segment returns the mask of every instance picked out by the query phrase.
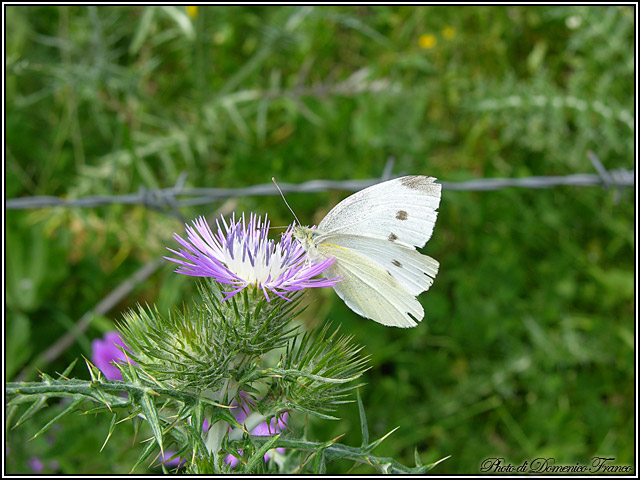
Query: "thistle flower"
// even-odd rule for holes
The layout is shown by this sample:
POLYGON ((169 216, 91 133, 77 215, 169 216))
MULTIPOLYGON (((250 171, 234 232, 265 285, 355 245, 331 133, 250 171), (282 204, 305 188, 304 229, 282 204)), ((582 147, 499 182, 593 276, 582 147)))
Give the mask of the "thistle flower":
MULTIPOLYGON (((119 347, 122 347, 128 351, 130 351, 117 331, 111 331, 106 333, 102 339, 94 339, 92 343, 92 361, 103 373, 107 379, 116 380, 122 380, 122 376, 120 371, 112 362, 126 362, 125 355, 119 347)), ((130 358, 130 362, 134 363, 130 358)))
POLYGON ((193 221, 193 227, 186 225, 187 240, 182 239, 177 233, 173 237, 185 248, 178 251, 167 248, 182 259, 163 257, 180 265, 174 272, 187 275, 213 278, 216 282, 230 286, 232 290, 225 292, 223 300, 227 300, 251 285, 258 287, 270 302, 269 292, 285 300, 291 300, 285 294, 308 288, 334 286, 341 278, 315 278, 333 263, 333 257, 315 265, 307 262, 306 253, 299 243, 293 239, 293 228, 289 227, 278 243, 267 238, 269 222, 251 213, 247 224, 243 213, 242 220, 235 221, 235 214, 228 225, 223 216, 216 223, 218 232, 214 235, 203 216, 193 221))

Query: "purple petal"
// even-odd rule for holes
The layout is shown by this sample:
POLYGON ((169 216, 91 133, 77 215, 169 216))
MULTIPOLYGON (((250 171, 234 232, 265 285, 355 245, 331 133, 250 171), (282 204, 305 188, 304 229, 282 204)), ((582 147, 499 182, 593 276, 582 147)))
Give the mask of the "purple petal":
POLYGON ((174 233, 174 238, 184 249, 175 250, 168 248, 177 258, 163 257, 179 265, 175 272, 189 276, 210 277, 219 283, 233 287, 225 295, 224 302, 252 284, 257 286, 263 293, 267 301, 271 301, 270 293, 284 300, 291 300, 286 294, 307 288, 332 287, 343 278, 316 278, 334 262, 331 258, 315 264, 308 263, 306 253, 298 241, 294 239, 292 226, 282 235, 279 242, 267 239, 269 222, 266 216, 264 220, 252 213, 247 221, 244 213, 237 222, 234 215, 228 224, 222 216, 216 222, 217 232, 214 234, 203 216, 193 220, 192 225, 185 225, 187 240, 174 233))
MULTIPOLYGON (((116 360, 120 363, 127 363, 125 355, 119 347, 123 347, 125 350, 130 351, 117 331, 106 332, 103 339, 94 339, 92 342, 92 362, 102 371, 106 378, 114 380, 122 380, 121 371, 111 363, 116 360)), ((134 363, 130 358, 129 362, 134 363)))
POLYGON ((167 467, 176 467, 184 465, 186 462, 186 460, 179 457, 171 458, 176 455, 176 451, 167 450, 161 456, 160 463, 165 465, 167 467))
POLYGON ((33 472, 39 474, 43 472, 44 466, 43 462, 37 457, 34 456, 29 459, 29 465, 31 469, 33 472))

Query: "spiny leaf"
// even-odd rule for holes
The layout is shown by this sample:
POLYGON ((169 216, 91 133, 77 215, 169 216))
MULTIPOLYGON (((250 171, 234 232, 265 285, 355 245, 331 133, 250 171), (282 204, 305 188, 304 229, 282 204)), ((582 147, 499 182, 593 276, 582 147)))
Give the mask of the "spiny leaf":
POLYGON ((424 471, 427 471, 433 469, 434 467, 452 457, 450 455, 441 459, 426 466, 427 470, 424 471))
POLYGON ((31 438, 31 440, 46 432, 47 430, 61 419, 75 409, 84 399, 83 397, 79 397, 74 400, 67 408, 57 415, 45 425, 35 434, 31 438))
POLYGON ((378 446, 388 437, 400 428, 399 426, 390 431, 382 437, 368 446, 367 448, 366 446, 366 451, 370 452, 372 451, 378 446))
POLYGON ((162 454, 164 454, 163 439, 162 429, 160 423, 160 419, 154 402, 150 394, 145 392, 140 396, 139 400, 145 416, 152 430, 153 434, 162 454))
POLYGON ((101 453, 111 436, 114 430, 116 425, 117 415, 113 414, 108 434, 100 450, 101 453))
POLYGON ((323 448, 322 450, 317 451, 316 454, 314 461, 314 473, 317 474, 325 474, 326 472, 326 461, 323 448))
POLYGON ((104 392, 100 389, 99 388, 95 388, 95 390, 91 393, 91 397, 92 397, 100 402, 102 402, 111 413, 112 409, 109 400, 104 392))
POLYGON ((47 397, 41 397, 31 404, 18 420, 12 428, 15 428, 30 418, 41 409, 47 407, 46 403, 47 397))
POLYGON ((296 405, 294 410, 314 416, 318 418, 329 420, 341 420, 339 419, 341 418, 326 414, 307 408, 304 407, 300 405, 296 405))
POLYGON ((420 459, 417 447, 414 450, 414 457, 417 468, 422 466, 421 459, 420 459))
POLYGON ((100 413, 107 413, 114 414, 114 412, 111 406, 107 407, 106 405, 90 408, 81 412, 81 415, 92 415, 100 413))
POLYGON ((264 461, 264 456, 276 443, 280 437, 280 433, 276 435, 274 435, 257 450, 251 457, 248 461, 244 469, 247 473, 252 472, 259 461, 264 461))
POLYGON ((98 368, 94 366, 90 360, 89 360, 83 355, 82 357, 85 361, 85 363, 88 369, 92 382, 99 382, 99 380, 101 376, 101 372, 98 368))
POLYGON ((311 457, 314 457, 314 468, 316 471, 316 473, 324 473, 326 470, 327 457, 325 453, 327 448, 335 444, 336 441, 344 435, 341 435, 320 445, 316 448, 314 453, 309 457, 305 463, 308 462, 311 457), (322 472, 319 472, 318 469, 323 470, 322 472))
POLYGON ((366 415, 360 394, 359 395, 359 388, 356 392, 358 406, 360 419, 360 423, 362 436, 362 442, 361 446, 364 447, 369 444, 369 435, 368 426, 367 422, 366 415))
POLYGON ((289 376, 300 376, 314 380, 324 383, 331 383, 338 384, 347 383, 359 378, 361 374, 351 377, 347 378, 331 378, 313 374, 305 371, 294 369, 273 368, 263 371, 266 373, 272 372, 276 374, 284 377, 289 376))
POLYGON ((155 448, 156 444, 153 442, 149 442, 132 468, 128 474, 132 474, 139 465, 140 465, 148 458, 155 448))
POLYGON ((124 418, 117 422, 118 424, 130 420, 135 419, 142 410, 140 407, 137 407, 130 411, 128 416, 124 418))
POLYGON ((68 379, 67 378, 69 374, 75 366, 77 362, 78 358, 75 358, 67 368, 60 374, 59 373, 59 378, 66 379, 68 379))

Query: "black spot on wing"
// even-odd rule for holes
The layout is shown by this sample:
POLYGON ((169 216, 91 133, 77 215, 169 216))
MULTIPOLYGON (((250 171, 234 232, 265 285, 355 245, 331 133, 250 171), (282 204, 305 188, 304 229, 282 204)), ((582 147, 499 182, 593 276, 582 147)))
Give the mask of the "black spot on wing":
POLYGON ((403 210, 399 210, 396 215, 396 219, 401 220, 407 220, 408 217, 407 212, 403 210))
POLYGON ((388 241, 393 242, 399 237, 393 233, 391 233, 388 238, 388 241))
POLYGON ((394 259, 392 262, 392 264, 398 267, 402 267, 401 261, 400 263, 399 261, 394 259))

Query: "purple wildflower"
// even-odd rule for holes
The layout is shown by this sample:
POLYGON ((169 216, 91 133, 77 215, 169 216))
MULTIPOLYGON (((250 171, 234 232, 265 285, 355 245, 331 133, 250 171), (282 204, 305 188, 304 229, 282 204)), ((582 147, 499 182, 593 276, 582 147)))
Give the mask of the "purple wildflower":
MULTIPOLYGON (((119 347, 120 346, 129 351, 120 335, 117 331, 111 331, 106 333, 102 339, 94 339, 92 343, 92 361, 104 374, 107 379, 116 380, 122 380, 122 376, 120 370, 111 362, 118 361, 121 363, 127 362, 124 354, 119 347)), ((130 359, 128 360, 132 363, 135 363, 130 359)))
MULTIPOLYGON (((255 427, 251 432, 252 435, 259 436, 271 436, 282 431, 287 428, 288 413, 284 413, 280 418, 272 418, 270 422, 263 422, 255 427)), ((244 403, 235 407, 232 412, 236 420, 241 423, 245 420, 250 412, 248 406, 244 403)), ((224 461, 233 468, 239 463, 239 458, 232 454, 228 454, 224 461)), ((279 447, 275 450, 282 454, 286 449, 279 447)), ((265 454, 264 457, 265 462, 268 462, 270 458, 269 454, 265 454)), ((243 452, 239 449, 238 453, 240 457, 243 452)))
POLYGON ((44 469, 44 464, 38 457, 34 456, 29 459, 29 464, 31 469, 33 473, 40 474, 44 469))
POLYGON ((187 240, 182 239, 177 233, 173 236, 186 250, 168 250, 182 258, 178 259, 167 257, 163 257, 180 265, 174 272, 187 275, 212 278, 219 283, 231 286, 231 290, 225 293, 225 301, 251 285, 257 285, 263 292, 267 300, 270 301, 268 291, 286 300, 290 300, 285 293, 313 287, 334 286, 340 279, 313 278, 320 274, 333 263, 333 257, 316 264, 308 263, 305 250, 292 236, 293 227, 289 227, 278 243, 267 238, 269 223, 252 213, 247 224, 243 213, 242 220, 235 221, 235 214, 228 225, 223 216, 220 221, 216 220, 217 232, 215 236, 203 216, 193 221, 193 227, 186 224, 187 240))

